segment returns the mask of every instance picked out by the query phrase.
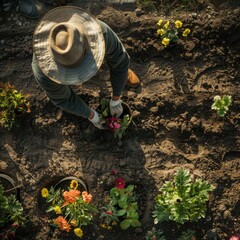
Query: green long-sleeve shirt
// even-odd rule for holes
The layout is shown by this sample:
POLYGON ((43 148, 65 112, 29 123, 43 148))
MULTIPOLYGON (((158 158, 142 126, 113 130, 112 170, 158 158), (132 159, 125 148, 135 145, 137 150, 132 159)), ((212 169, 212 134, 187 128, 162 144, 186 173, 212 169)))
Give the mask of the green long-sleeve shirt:
MULTIPOLYGON (((122 92, 126 82, 127 78, 127 74, 130 60, 128 55, 123 45, 114 31, 106 24, 102 21, 98 20, 100 26, 101 26, 104 37, 105 43, 105 58, 106 62, 109 67, 110 71, 110 78, 112 86, 114 96, 120 96, 122 92)), ((86 118, 88 118, 90 114, 90 109, 88 105, 72 90, 70 86, 66 85, 62 85, 52 81, 48 77, 44 75, 40 68, 34 55, 33 56, 32 67, 35 78, 44 90, 51 101, 56 105, 65 111, 86 118)))

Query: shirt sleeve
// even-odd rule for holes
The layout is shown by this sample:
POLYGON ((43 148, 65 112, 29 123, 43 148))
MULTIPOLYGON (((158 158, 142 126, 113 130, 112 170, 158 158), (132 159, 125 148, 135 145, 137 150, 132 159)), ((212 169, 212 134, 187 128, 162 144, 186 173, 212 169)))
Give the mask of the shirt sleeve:
POLYGON ((49 98, 53 103, 54 104, 59 107, 63 110, 72 114, 86 118, 88 118, 90 114, 91 111, 88 105, 72 90, 70 86, 66 85, 62 85, 54 82, 44 75, 39 66, 38 65, 37 61, 34 54, 33 55, 32 67, 34 76, 39 85, 43 88, 49 98))
POLYGON ((116 34, 108 25, 103 22, 99 20, 98 20, 103 32, 104 37, 105 41, 105 59, 108 66, 110 70, 110 79, 112 86, 113 91, 113 95, 118 96, 120 96, 122 92, 126 82, 128 74, 128 69, 130 61, 130 58, 124 47, 122 43, 116 34))

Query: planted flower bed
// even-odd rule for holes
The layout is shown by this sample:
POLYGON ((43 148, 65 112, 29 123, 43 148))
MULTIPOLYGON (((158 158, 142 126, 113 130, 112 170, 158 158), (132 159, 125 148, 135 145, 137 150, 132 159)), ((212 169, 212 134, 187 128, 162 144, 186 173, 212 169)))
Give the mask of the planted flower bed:
MULTIPOLYGON (((185 5, 163 0, 164 5, 158 4, 159 13, 141 6, 131 5, 133 9, 129 10, 130 5, 119 5, 109 9, 106 4, 95 6, 96 2, 88 1, 86 8, 97 14, 99 18, 107 23, 116 31, 131 57, 131 67, 141 80, 141 88, 125 88, 122 97, 131 110, 132 120, 121 140, 123 144, 117 144, 112 138, 106 139, 103 131, 92 131, 87 120, 63 112, 51 103, 33 78, 31 66, 32 33, 37 21, 23 19, 14 9, 7 17, 7 22, 3 14, 1 33, 0 80, 4 83, 9 81, 20 92, 27 95, 31 105, 31 113, 21 117, 21 127, 14 126, 9 130, 0 129, 0 168, 14 175, 21 185, 22 208, 28 212, 26 227, 23 232, 16 231, 17 238, 62 240, 71 239, 80 239, 81 231, 74 232, 74 228, 81 228, 83 232, 82 240, 113 240, 147 240, 158 239, 238 240, 240 233, 240 204, 238 195, 240 187, 239 170, 240 159, 239 96, 239 40, 239 9, 235 6, 238 1, 227 1, 235 5, 226 10, 216 11, 210 7, 196 3, 183 10, 185 5), (87 192, 92 195, 92 203, 98 211, 87 226, 72 226, 69 232, 60 230, 66 225, 69 230, 70 220, 54 222, 59 216, 54 210, 47 212, 46 198, 41 197, 44 209, 39 209, 36 198, 43 187, 43 178, 51 180, 53 176, 71 176, 81 176, 88 184, 87 192), (110 214, 108 203, 113 204, 115 200, 104 202, 104 197, 110 194, 117 176, 111 174, 112 169, 117 169, 119 177, 124 180, 125 185, 123 189, 112 190, 112 198, 117 198, 115 194, 124 195, 124 188, 136 196, 130 204, 138 206, 130 209, 142 225, 132 226, 128 218, 122 225, 129 211, 117 208, 119 221, 109 229, 106 223, 103 223, 104 217, 100 218, 102 211, 110 214), (187 183, 195 187, 185 188, 192 193, 181 196, 176 191, 175 175, 181 167, 189 172, 191 181, 187 183), (176 27, 182 25, 177 20, 183 24, 178 30, 180 39, 171 46, 170 42, 165 48, 161 36, 168 20, 176 27), (204 185, 194 185, 197 178, 215 188, 206 187, 205 191, 200 191, 204 185), (187 27, 190 31, 187 37, 181 36, 187 27), (192 194, 196 187, 198 195, 192 194), (61 226, 53 229, 51 224, 61 226), (158 26, 159 18, 164 21, 158 26), (154 218, 159 222, 154 225, 154 218), (190 207, 194 207, 194 211, 190 211, 190 207), (100 224, 105 224, 105 229, 100 224)), ((95 77, 81 86, 73 86, 73 90, 79 94, 84 101, 96 109, 102 96, 112 94, 107 71, 104 65, 95 77)), ((113 129, 107 131, 112 137, 121 123, 114 119, 109 124, 113 129)), ((76 196, 82 200, 84 189, 80 189, 76 196)), ((66 192, 77 189, 68 189, 70 182, 64 188, 66 192)), ((73 1, 81 5, 84 1, 73 1)), ((61 200, 65 199, 61 193, 61 200)), ((111 217, 116 215, 107 214, 111 217)))

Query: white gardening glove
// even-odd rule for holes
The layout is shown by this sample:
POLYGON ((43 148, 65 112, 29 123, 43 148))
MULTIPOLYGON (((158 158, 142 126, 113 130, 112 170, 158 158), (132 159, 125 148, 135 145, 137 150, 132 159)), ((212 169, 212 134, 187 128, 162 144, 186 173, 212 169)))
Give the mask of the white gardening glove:
POLYGON ((113 101, 111 98, 109 105, 110 109, 110 111, 111 115, 115 117, 118 117, 123 113, 122 100, 113 101))
POLYGON ((94 117, 92 119, 88 119, 94 124, 94 126, 100 129, 104 129, 104 127, 102 125, 103 123, 100 118, 99 115, 95 110, 91 109, 91 111, 94 113, 94 117))

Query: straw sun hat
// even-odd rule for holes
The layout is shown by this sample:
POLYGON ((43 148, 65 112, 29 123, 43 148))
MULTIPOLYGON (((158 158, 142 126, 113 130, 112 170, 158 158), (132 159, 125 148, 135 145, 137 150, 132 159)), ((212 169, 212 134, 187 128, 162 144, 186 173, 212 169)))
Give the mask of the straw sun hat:
POLYGON ((53 81, 61 84, 70 85, 78 85, 88 80, 96 74, 100 67, 103 61, 105 53, 105 44, 103 34, 100 26, 96 19, 89 13, 79 7, 69 6, 65 6, 63 7, 58 7, 51 10, 40 20, 34 32, 33 41, 33 51, 40 67, 44 74, 53 81))

